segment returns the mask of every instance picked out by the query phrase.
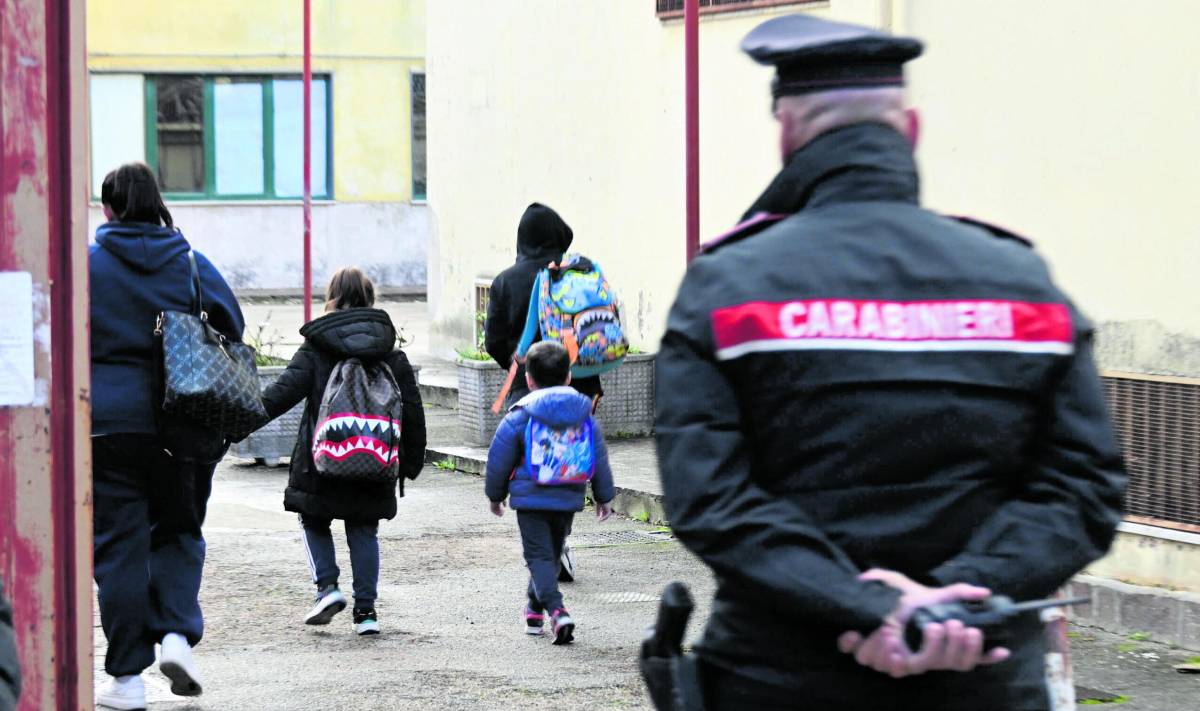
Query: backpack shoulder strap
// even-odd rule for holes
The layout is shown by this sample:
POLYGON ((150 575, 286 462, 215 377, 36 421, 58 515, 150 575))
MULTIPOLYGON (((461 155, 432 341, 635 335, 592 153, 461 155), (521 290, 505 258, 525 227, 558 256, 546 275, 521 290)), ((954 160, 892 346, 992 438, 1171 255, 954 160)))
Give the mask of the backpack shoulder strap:
POLYGON ((543 269, 538 274, 533 283, 530 296, 524 328, 516 350, 517 356, 524 357, 539 333, 540 320, 539 316, 540 306, 540 299, 543 281, 548 278, 549 269, 543 269))

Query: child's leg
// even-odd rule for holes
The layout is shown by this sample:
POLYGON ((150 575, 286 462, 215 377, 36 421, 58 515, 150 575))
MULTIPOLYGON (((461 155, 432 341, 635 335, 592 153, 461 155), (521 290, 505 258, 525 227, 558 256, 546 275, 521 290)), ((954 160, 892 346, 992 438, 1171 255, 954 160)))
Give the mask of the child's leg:
POLYGON ((378 522, 353 522, 346 521, 345 528, 352 566, 354 602, 355 610, 372 610, 376 599, 380 565, 380 553, 377 535, 378 522))
POLYGON ((299 518, 303 529, 303 539, 313 581, 319 591, 330 585, 337 585, 340 574, 336 561, 334 544, 330 530, 331 520, 301 514, 299 518))
POLYGON ((554 560, 558 561, 562 554, 565 544, 567 538, 571 532, 573 522, 574 512, 554 512, 551 519, 551 528, 553 537, 554 551, 554 560))
POLYGON ((556 545, 552 522, 555 517, 555 512, 532 511, 517 511, 517 518, 522 540, 524 557, 531 574, 529 593, 531 607, 536 611, 543 611, 551 612, 562 607, 562 597, 557 587, 558 555, 561 551, 561 541, 556 545))

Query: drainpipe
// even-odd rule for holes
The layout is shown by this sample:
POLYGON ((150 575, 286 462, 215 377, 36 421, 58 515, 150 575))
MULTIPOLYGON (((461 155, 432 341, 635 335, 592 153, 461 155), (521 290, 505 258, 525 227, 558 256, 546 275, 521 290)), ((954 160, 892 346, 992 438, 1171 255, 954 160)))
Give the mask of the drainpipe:
POLYGON ((304 0, 303 5, 303 210, 304 238, 303 242, 304 318, 306 323, 312 320, 312 280, 311 245, 312 223, 311 166, 311 0, 304 0))
POLYGON ((685 0, 685 78, 686 206, 686 257, 689 264, 699 250, 699 146, 698 83, 699 79, 698 56, 698 26, 699 0, 685 0))

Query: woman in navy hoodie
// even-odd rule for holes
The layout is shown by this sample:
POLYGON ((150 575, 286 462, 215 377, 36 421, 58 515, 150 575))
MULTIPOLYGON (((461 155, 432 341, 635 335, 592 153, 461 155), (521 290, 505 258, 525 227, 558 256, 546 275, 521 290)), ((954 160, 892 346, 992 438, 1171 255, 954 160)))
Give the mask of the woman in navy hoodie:
MULTIPOLYGON (((155 395, 154 327, 159 312, 191 310, 191 274, 187 254, 192 248, 173 223, 151 171, 145 164, 126 164, 105 176, 101 197, 107 222, 99 227, 90 254, 94 563, 102 625, 108 644, 104 670, 114 678, 97 691, 97 703, 115 709, 145 708, 145 689, 140 674, 154 662, 154 644, 162 643, 160 670, 171 679, 173 694, 200 695, 201 686, 190 649, 202 639, 203 621, 198 599, 206 546, 201 531, 215 466, 226 448, 217 436, 164 418, 155 395)), ((210 323, 232 340, 241 340, 245 321, 232 291, 212 264, 196 252, 204 304, 210 323)))

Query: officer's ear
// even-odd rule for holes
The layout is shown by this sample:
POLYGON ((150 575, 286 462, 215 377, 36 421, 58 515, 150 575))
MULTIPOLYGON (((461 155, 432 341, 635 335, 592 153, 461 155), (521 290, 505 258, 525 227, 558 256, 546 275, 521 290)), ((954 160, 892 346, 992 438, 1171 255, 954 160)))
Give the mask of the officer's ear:
POLYGON ((920 115, 916 108, 908 108, 904 110, 907 125, 906 135, 915 151, 917 147, 920 133, 920 115))

